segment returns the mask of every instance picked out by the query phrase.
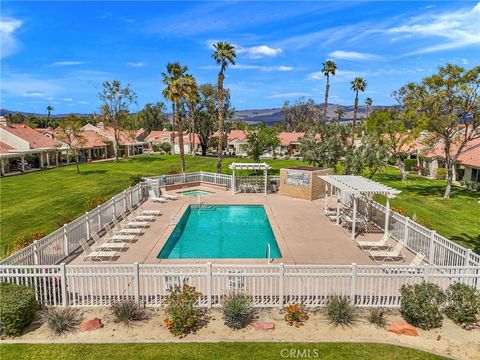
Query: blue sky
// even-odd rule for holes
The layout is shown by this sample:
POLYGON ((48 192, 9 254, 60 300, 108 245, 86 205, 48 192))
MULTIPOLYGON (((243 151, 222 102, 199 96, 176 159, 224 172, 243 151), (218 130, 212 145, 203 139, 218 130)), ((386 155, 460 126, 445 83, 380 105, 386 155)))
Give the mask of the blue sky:
POLYGON ((103 81, 117 79, 130 84, 138 96, 138 103, 130 110, 137 111, 147 103, 162 100, 161 74, 167 62, 178 61, 187 66, 200 83, 215 82, 218 70, 211 56, 213 41, 226 40, 236 45, 238 54, 237 65, 228 69, 225 85, 231 89, 233 106, 238 109, 281 107, 285 99, 293 101, 302 95, 323 102, 325 81, 319 70, 326 59, 335 60, 339 69, 331 82, 330 102, 349 105, 354 102, 349 82, 356 76, 363 76, 369 85, 361 100, 370 96, 376 105, 392 104, 391 92, 407 82, 420 80, 448 61, 470 68, 480 63, 480 3, 468 1, 404 2, 357 1, 315 2, 101 2, 2 2, 0 31, 1 37, 1 107, 21 111, 45 112, 46 105, 53 105, 55 113, 86 112, 99 111, 98 93, 103 81))

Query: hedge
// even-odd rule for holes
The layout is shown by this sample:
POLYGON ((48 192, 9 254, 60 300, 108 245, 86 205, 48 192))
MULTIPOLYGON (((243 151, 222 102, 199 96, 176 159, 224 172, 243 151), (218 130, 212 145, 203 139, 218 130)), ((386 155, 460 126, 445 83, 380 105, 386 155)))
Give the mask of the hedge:
POLYGON ((35 291, 33 288, 22 285, 20 285, 2 282, 0 285, 0 334, 10 336, 19 335, 32 321, 38 306, 35 297, 35 291))

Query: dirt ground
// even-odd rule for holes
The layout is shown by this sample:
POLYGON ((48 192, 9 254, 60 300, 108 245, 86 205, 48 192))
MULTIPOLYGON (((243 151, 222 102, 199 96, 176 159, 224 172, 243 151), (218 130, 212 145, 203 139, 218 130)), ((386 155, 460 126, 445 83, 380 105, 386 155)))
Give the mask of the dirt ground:
MULTIPOLYGON (((207 315, 209 319, 208 323, 194 334, 190 334, 182 339, 175 338, 166 328, 163 322, 165 315, 162 309, 148 309, 149 319, 135 324, 129 327, 116 323, 107 308, 85 308, 79 310, 83 319, 97 317, 101 319, 105 326, 101 329, 89 332, 82 332, 76 331, 60 337, 53 335, 49 329, 37 319, 30 326, 23 335, 12 339, 6 339, 1 342, 33 342, 58 343, 72 342, 79 343, 98 342, 155 342, 190 341, 194 342, 211 341, 276 341, 327 342, 365 342, 388 343, 415 348, 459 359, 480 359, 480 330, 466 331, 445 317, 443 328, 427 331, 418 330, 420 336, 414 337, 397 335, 378 328, 368 322, 366 318, 367 311, 361 311, 357 324, 350 328, 332 327, 320 310, 310 313, 310 317, 303 327, 298 328, 287 325, 283 318, 283 314, 277 309, 262 310, 258 312, 258 322, 271 322, 275 324, 275 330, 261 331, 251 328, 235 331, 227 327, 223 321, 221 311, 216 309, 209 311, 207 315)), ((401 317, 397 312, 391 312, 386 316, 388 324, 401 317)))

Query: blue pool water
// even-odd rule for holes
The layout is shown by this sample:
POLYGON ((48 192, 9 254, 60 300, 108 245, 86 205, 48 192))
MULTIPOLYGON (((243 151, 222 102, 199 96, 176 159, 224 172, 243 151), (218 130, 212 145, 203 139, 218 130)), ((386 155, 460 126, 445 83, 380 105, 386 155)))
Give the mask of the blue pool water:
POLYGON ((259 205, 201 205, 190 205, 181 218, 157 258, 162 259, 220 258, 267 258, 267 244, 270 244, 270 256, 277 259, 281 257, 281 253, 275 238, 269 221, 263 206, 259 205))
POLYGON ((182 191, 177 193, 182 194, 188 196, 206 195, 212 194, 212 192, 203 190, 185 190, 187 191, 182 191))

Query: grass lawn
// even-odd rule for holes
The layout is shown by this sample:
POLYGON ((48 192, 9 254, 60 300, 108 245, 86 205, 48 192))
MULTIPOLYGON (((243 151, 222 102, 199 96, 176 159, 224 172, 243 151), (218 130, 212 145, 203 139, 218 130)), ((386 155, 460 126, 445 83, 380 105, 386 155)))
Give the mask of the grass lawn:
POLYGON ((239 343, 169 343, 155 344, 151 343, 141 344, 24 344, 0 345, 0 353, 3 360, 13 359, 18 360, 64 359, 69 360, 107 359, 126 360, 135 359, 144 360, 153 359, 259 359, 311 358, 328 359, 367 359, 371 360, 380 359, 400 360, 407 359, 443 359, 443 357, 407 348, 383 344, 346 343, 239 343))

